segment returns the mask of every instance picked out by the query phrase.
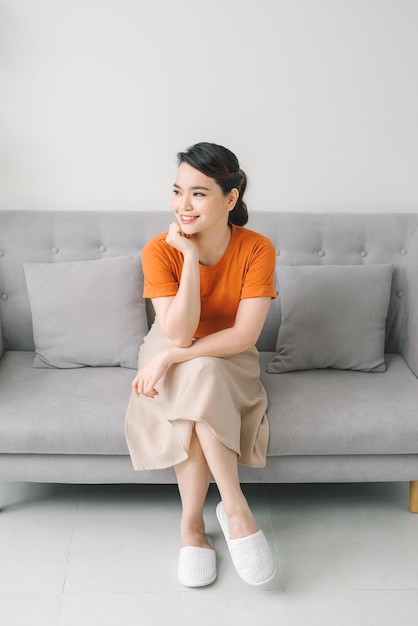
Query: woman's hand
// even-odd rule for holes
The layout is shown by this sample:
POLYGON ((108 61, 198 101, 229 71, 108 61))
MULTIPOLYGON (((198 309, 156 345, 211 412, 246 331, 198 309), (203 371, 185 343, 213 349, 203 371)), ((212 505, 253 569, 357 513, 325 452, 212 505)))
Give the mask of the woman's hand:
POLYGON ((155 398, 158 394, 155 386, 167 370, 170 364, 168 357, 168 352, 163 350, 156 354, 145 366, 140 369, 131 384, 133 392, 138 396, 143 396, 151 398, 155 398))
POLYGON ((166 241, 169 245, 178 250, 183 254, 183 256, 187 253, 192 252, 198 255, 198 249, 196 244, 191 237, 185 235, 182 231, 179 222, 172 222, 169 227, 168 233, 166 237, 166 241))

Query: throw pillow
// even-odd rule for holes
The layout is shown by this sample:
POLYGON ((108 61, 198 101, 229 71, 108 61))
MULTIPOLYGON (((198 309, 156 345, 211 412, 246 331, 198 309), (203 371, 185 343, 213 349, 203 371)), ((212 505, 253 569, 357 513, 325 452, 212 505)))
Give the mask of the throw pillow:
POLYGON ((35 350, 34 367, 74 368, 88 366, 121 366, 136 369, 139 346, 148 329, 145 301, 142 297, 143 277, 139 253, 127 256, 96 260, 55 263, 25 263, 24 267, 32 316, 35 350))
POLYGON ((267 367, 268 373, 281 373, 290 371, 329 368, 380 372, 386 370, 384 355, 385 335, 385 326, 391 292, 392 265, 344 266, 278 266, 278 277, 282 319, 278 335, 276 354, 267 367))

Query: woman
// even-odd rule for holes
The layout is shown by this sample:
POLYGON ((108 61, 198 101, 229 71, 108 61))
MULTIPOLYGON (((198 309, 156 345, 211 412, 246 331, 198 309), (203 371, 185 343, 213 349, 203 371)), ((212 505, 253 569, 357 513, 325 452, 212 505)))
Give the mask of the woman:
POLYGON ((145 279, 144 297, 151 298, 157 318, 139 351, 139 372, 132 383, 133 391, 126 416, 126 436, 135 470, 174 467, 182 505, 181 544, 178 574, 181 584, 194 587, 210 584, 216 577, 216 557, 210 538, 206 536, 203 509, 211 477, 216 481, 221 497, 217 515, 238 573, 248 584, 262 584, 274 576, 275 563, 264 535, 259 529, 241 489, 238 474, 238 463, 252 467, 265 466, 268 432, 266 392, 260 383, 258 353, 255 346, 267 315, 271 298, 276 296, 274 285, 275 249, 269 239, 243 227, 249 217, 243 199, 247 181, 235 155, 224 147, 208 143, 201 143, 178 155, 179 164, 173 192, 172 207, 176 220, 170 224, 168 231, 149 241, 143 250, 142 259, 145 279))

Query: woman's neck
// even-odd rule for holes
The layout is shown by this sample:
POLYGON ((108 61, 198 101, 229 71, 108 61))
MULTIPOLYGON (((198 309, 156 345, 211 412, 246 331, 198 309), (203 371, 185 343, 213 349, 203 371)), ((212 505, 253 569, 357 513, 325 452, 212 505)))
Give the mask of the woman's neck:
POLYGON ((196 239, 199 250, 199 263, 205 266, 213 265, 220 260, 220 259, 224 254, 229 244, 232 233, 232 227, 228 224, 217 236, 213 233, 209 234, 201 234, 197 235, 196 239))

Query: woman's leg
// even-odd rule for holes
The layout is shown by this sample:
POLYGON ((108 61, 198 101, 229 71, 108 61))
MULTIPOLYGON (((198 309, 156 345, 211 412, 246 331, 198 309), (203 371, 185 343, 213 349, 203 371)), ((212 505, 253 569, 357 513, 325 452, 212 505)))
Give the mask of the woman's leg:
POLYGON ((205 534, 205 527, 203 517, 203 509, 211 477, 211 473, 194 430, 193 430, 188 459, 174 467, 176 475, 182 506, 181 535, 181 542, 183 546, 210 547, 205 534))
POLYGON ((195 432, 204 456, 220 492, 225 512, 228 518, 229 534, 231 539, 243 537, 256 533, 259 529, 241 489, 238 472, 237 454, 221 442, 204 423, 198 422, 195 425, 195 432))

